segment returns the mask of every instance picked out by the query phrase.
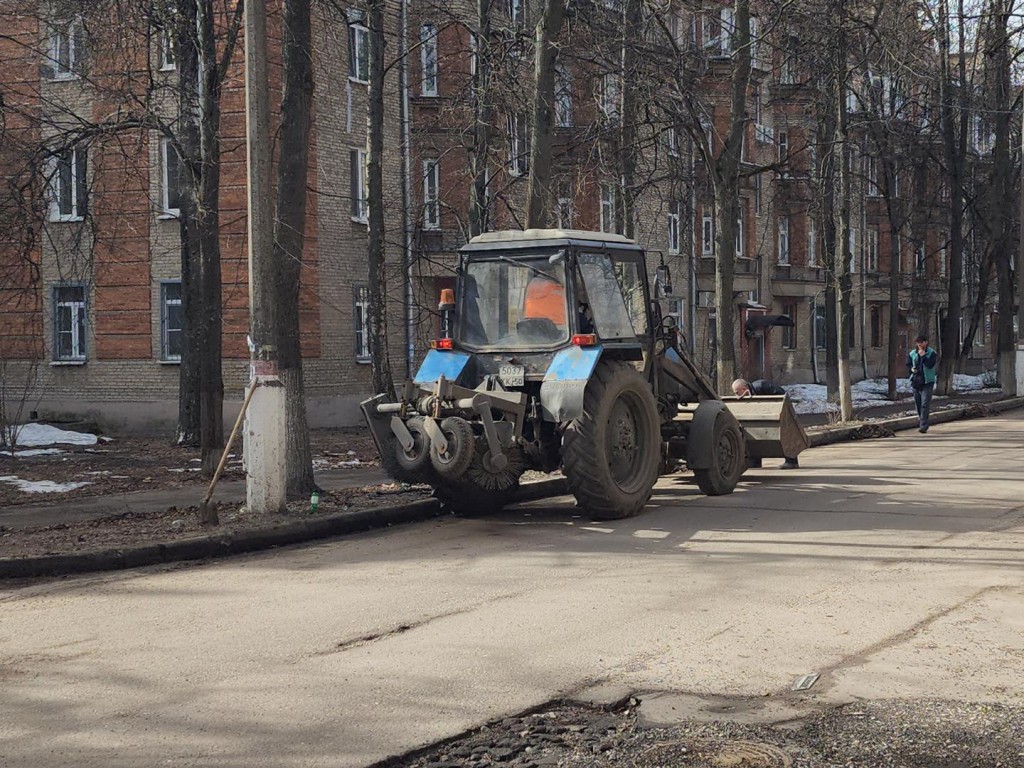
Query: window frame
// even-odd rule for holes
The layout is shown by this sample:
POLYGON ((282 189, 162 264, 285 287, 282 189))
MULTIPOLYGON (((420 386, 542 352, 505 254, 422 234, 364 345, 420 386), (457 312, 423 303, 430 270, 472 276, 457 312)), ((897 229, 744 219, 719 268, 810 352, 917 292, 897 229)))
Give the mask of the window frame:
POLYGON ((351 147, 349 151, 350 169, 350 215, 353 222, 368 225, 369 205, 368 182, 368 154, 366 148, 351 147), (360 169, 358 173, 354 172, 356 168, 360 169))
POLYGON ((181 214, 180 204, 181 192, 181 170, 180 159, 170 138, 164 137, 160 139, 160 155, 159 159, 161 188, 160 193, 161 217, 166 218, 179 218, 181 214), (173 155, 177 174, 177 187, 178 207, 171 207, 170 159, 173 155))
POLYGON ((348 22, 348 36, 349 58, 348 77, 351 82, 368 85, 369 81, 369 29, 361 19, 348 22))
POLYGON ((783 349, 792 350, 797 349, 798 341, 797 326, 799 303, 796 301, 787 300, 782 302, 782 314, 790 318, 794 323, 789 326, 783 326, 781 342, 783 349))
POLYGON ((420 59, 421 65, 421 76, 420 95, 424 97, 439 97, 439 61, 438 28, 431 22, 425 22, 420 29, 421 55, 420 59))
POLYGON ((617 191, 615 185, 610 183, 600 183, 600 200, 599 204, 600 212, 600 231, 603 233, 616 234, 615 212, 617 191))
POLYGON ((680 251, 681 240, 680 235, 680 211, 681 207, 679 201, 670 201, 667 216, 667 250, 670 255, 678 255, 680 251))
POLYGON ((440 158, 427 158, 422 161, 423 181, 423 229, 432 231, 441 229, 440 172, 440 158))
POLYGON ((573 128, 573 80, 571 70, 563 64, 556 64, 555 75, 554 109, 555 117, 555 125, 559 128, 573 128))
POLYGON ((877 226, 868 226, 865 241, 865 254, 864 258, 865 266, 865 272, 869 274, 876 274, 879 270, 879 253, 878 249, 879 235, 879 231, 877 226))
POLYGON ((529 170, 529 128, 527 116, 522 113, 514 113, 507 116, 509 150, 508 165, 510 176, 519 177, 526 175, 529 170))
POLYGON ((53 81, 66 81, 80 79, 81 75, 80 67, 83 52, 78 49, 84 44, 84 24, 81 16, 75 16, 62 22, 51 23, 48 30, 47 51, 48 65, 51 72, 49 79, 53 81), (68 50, 68 64, 66 69, 61 66, 61 44, 62 38, 66 39, 68 50))
POLYGON ((158 27, 158 67, 160 72, 171 72, 177 70, 177 57, 174 42, 168 29, 164 24, 158 27))
POLYGON ((88 345, 89 307, 87 286, 82 282, 60 282, 51 287, 51 327, 52 349, 51 360, 55 363, 81 364, 88 360, 88 345), (59 326, 58 314, 61 307, 71 307, 70 316, 71 326, 69 330, 72 338, 72 355, 64 357, 59 354, 60 347, 59 338, 62 332, 59 326), (60 301, 58 294, 60 290, 81 290, 81 301, 60 301), (81 315, 76 311, 81 309, 81 315))
POLYGON ((572 229, 575 210, 571 186, 567 185, 559 189, 556 212, 558 228, 563 230, 572 229))
POLYGON ((789 215, 782 215, 778 217, 777 226, 777 264, 780 266, 791 266, 791 221, 789 215))
POLYGON ((355 361, 360 364, 367 364, 371 362, 369 331, 370 323, 370 311, 369 289, 366 284, 359 283, 352 285, 353 315, 353 332, 355 361))
POLYGON ((168 353, 170 346, 167 335, 172 331, 181 334, 181 347, 184 347, 184 336, 182 323, 175 329, 169 328, 169 307, 173 305, 181 307, 183 311, 182 279, 162 279, 159 284, 160 294, 160 361, 168 363, 180 363, 182 358, 180 353, 176 355, 168 353), (167 296, 168 287, 177 285, 179 292, 177 299, 172 299, 167 296))
POLYGON ((701 254, 702 258, 713 258, 715 255, 715 225, 714 216, 709 213, 704 213, 702 217, 702 247, 701 254))
POLYGON ((88 200, 89 194, 87 181, 88 171, 88 147, 73 146, 51 156, 48 160, 48 218, 50 222, 78 222, 83 221, 88 211, 88 200), (65 165, 68 169, 68 181, 71 186, 69 197, 70 201, 70 210, 66 213, 61 209, 63 195, 62 180, 62 169, 65 165), (82 179, 83 174, 86 178, 82 179))
POLYGON ((817 257, 817 248, 818 244, 817 227, 816 221, 812 218, 808 217, 807 232, 807 266, 811 268, 818 268, 817 257))

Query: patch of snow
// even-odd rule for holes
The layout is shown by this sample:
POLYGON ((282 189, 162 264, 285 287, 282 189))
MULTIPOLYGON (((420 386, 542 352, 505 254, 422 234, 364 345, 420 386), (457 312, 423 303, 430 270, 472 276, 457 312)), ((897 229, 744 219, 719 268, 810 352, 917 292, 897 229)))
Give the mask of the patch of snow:
MULTIPOLYGON (((63 449, 53 448, 37 448, 39 449, 14 450, 14 456, 20 458, 48 455, 54 455, 64 453, 63 449)), ((1 455, 11 456, 10 452, 5 450, 1 455)))
POLYGON ((77 445, 85 446, 94 445, 98 442, 97 438, 94 434, 64 430, 46 424, 28 423, 14 427, 17 433, 16 445, 26 447, 40 447, 58 444, 77 445))
POLYGON ((960 374, 954 374, 954 388, 958 391, 974 391, 986 389, 986 378, 985 374, 976 376, 960 374))
POLYGON ((337 464, 338 467, 354 467, 361 466, 361 462, 358 458, 350 461, 342 461, 337 464))
POLYGON ((15 486, 20 491, 26 493, 61 493, 71 491, 91 484, 86 482, 76 482, 58 483, 50 480, 34 481, 25 480, 14 476, 0 476, 0 482, 5 482, 15 486))
POLYGON ((202 467, 189 467, 187 468, 168 468, 167 471, 174 473, 197 472, 201 471, 202 467))

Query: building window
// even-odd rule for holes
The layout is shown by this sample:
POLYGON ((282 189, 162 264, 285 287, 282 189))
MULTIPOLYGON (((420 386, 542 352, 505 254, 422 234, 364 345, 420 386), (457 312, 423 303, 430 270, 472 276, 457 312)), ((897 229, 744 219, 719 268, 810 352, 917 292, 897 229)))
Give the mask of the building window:
POLYGON ((351 217, 361 223, 366 223, 368 219, 369 205, 367 152, 363 149, 350 149, 350 183, 351 217))
POLYGON ((180 215, 181 197, 181 176, 179 158, 171 139, 163 138, 160 144, 161 192, 161 205, 165 215, 176 216, 180 215))
POLYGON ((680 153, 678 132, 674 126, 669 126, 664 133, 666 149, 669 156, 674 157, 678 157, 680 153))
POLYGON ((675 319, 677 329, 682 332, 685 330, 685 299, 673 297, 667 297, 667 310, 666 317, 671 317, 675 319))
POLYGON ((883 328, 882 311, 880 305, 872 305, 870 309, 870 343, 871 347, 876 348, 882 347, 883 328))
POLYGON ((947 250, 945 244, 939 250, 938 257, 939 276, 943 278, 947 277, 947 250))
POLYGON ((165 281, 160 284, 161 295, 160 299, 161 313, 161 359, 167 361, 181 361, 183 344, 182 321, 182 285, 180 281, 165 281))
POLYGON ((604 121, 611 121, 618 118, 620 106, 620 75, 617 71, 603 74, 599 82, 599 106, 604 121))
POLYGON ((434 97, 438 95, 438 49, 437 28, 432 24, 428 23, 421 26, 421 67, 422 71, 421 88, 421 96, 434 97))
POLYGON ((507 8, 509 19, 512 23, 518 26, 523 26, 525 23, 525 8, 523 0, 508 0, 507 8))
POLYGON ((745 221, 744 208, 741 207, 738 211, 734 236, 734 245, 735 255, 737 258, 744 257, 745 235, 745 221))
POLYGON ((852 274, 857 272, 858 257, 859 230, 851 227, 848 231, 848 247, 849 251, 848 272, 852 274))
POLYGON ((511 175, 518 176, 527 173, 529 161, 529 124, 525 114, 516 114, 508 116, 509 156, 509 167, 511 175))
POLYGON ((926 272, 926 263, 925 248, 922 242, 915 243, 915 271, 918 276, 923 276, 926 272))
POLYGON ((441 224, 440 213, 440 161, 436 159, 428 159, 423 161, 423 198, 424 202, 423 227, 430 230, 439 229, 441 224))
POLYGON ((788 216, 781 216, 778 220, 778 265, 787 266, 790 264, 790 220, 788 216))
POLYGON ((673 201, 669 205, 667 224, 667 249, 670 254, 678 254, 680 251, 680 205, 678 201, 673 201))
POLYGON ((369 299, 368 288, 363 285, 353 286, 353 294, 354 310, 353 317, 354 323, 355 355, 358 362, 370 362, 369 317, 369 299))
POLYGON ((564 128, 573 127, 573 101, 572 92, 573 88, 571 71, 566 67, 560 64, 556 66, 555 99, 555 110, 556 126, 564 128))
POLYGON ((869 273, 877 273, 879 264, 878 261, 878 231, 877 227, 869 227, 866 232, 865 253, 865 271, 869 273))
POLYGON ((754 208, 755 214, 760 214, 762 209, 762 190, 761 175, 757 174, 753 176, 754 198, 754 208))
POLYGON ((826 330, 827 326, 826 319, 826 310, 824 305, 815 305, 814 332, 814 343, 817 349, 826 349, 826 330))
POLYGON ((810 267, 817 267, 817 247, 818 243, 816 223, 813 219, 808 218, 807 241, 807 265, 810 267))
POLYGON ((600 217, 600 231, 605 232, 612 233, 616 231, 615 220, 616 189, 610 184, 601 184, 600 217))
POLYGON ((713 257, 715 254, 715 233, 714 220, 712 214, 704 213, 702 220, 702 257, 713 257))
POLYGON ((560 229, 571 229, 573 225, 574 213, 572 189, 570 185, 566 184, 560 188, 559 192, 557 210, 557 224, 560 229))
POLYGON ((867 195, 873 197, 879 196, 878 174, 877 161, 875 157, 868 155, 864 159, 865 169, 866 191, 867 195))
POLYGON ((789 154, 788 129, 779 129, 778 134, 778 159, 781 164, 788 164, 789 154))
POLYGON ((54 336, 53 359, 59 361, 82 361, 86 359, 87 311, 84 286, 78 285, 58 286, 53 289, 53 332, 54 336))
POLYGON ((158 31, 159 57, 159 67, 161 71, 171 71, 176 69, 176 55, 175 44, 170 30, 166 26, 161 26, 158 31))
POLYGON ((49 69, 52 73, 52 79, 59 80, 73 79, 79 77, 81 73, 81 64, 84 58, 85 49, 83 24, 81 18, 75 18, 69 21, 55 24, 50 30, 48 58, 49 69))
POLYGON ((793 321, 792 326, 782 326, 782 344, 784 349, 795 349, 797 345, 797 335, 796 330, 798 306, 797 302, 785 302, 782 306, 782 313, 793 321))
POLYGON ((50 196, 49 217, 51 221, 79 221, 86 215, 88 204, 87 168, 87 149, 83 147, 60 150, 49 162, 49 182, 50 196))
POLYGON ((357 82, 364 83, 369 83, 369 30, 364 24, 356 22, 349 25, 349 78, 357 82))

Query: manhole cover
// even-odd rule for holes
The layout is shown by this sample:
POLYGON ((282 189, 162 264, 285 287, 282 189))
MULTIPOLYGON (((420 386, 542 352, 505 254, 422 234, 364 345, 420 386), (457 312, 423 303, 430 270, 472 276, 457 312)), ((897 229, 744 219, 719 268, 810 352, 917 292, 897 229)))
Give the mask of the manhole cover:
POLYGON ((660 744, 650 748, 643 753, 647 760, 662 764, 667 767, 688 764, 695 756, 716 768, 791 768, 792 760, 784 751, 770 744, 747 741, 724 741, 695 739, 660 744))

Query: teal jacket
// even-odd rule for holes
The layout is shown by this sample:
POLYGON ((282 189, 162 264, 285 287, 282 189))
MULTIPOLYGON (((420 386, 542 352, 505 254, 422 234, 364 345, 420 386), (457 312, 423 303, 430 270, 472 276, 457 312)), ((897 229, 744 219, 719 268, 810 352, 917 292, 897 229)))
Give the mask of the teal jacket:
MULTIPOLYGON (((924 374, 925 385, 934 384, 937 378, 936 368, 937 358, 937 352, 929 346, 924 353, 921 367, 924 374)), ((908 355, 906 364, 908 373, 918 366, 921 356, 915 347, 908 355)))

